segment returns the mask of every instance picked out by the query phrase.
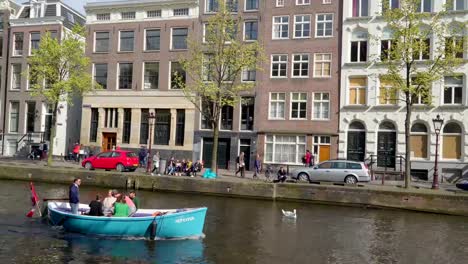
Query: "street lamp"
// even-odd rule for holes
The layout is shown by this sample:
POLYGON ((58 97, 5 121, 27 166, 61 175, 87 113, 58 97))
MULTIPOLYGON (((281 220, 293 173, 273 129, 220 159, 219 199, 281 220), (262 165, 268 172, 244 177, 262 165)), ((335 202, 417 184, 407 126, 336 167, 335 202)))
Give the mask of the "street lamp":
POLYGON ((149 151, 147 163, 147 172, 148 174, 151 170, 151 166, 152 160, 151 156, 152 138, 152 134, 155 118, 154 112, 151 112, 148 117, 149 125, 149 142, 148 151, 149 151))
POLYGON ((443 125, 444 120, 440 118, 440 115, 437 115, 435 119, 432 120, 433 122, 434 127, 436 135, 436 145, 435 162, 433 178, 432 189, 439 189, 438 174, 438 156, 439 148, 438 150, 439 144, 439 137, 442 125, 443 125))

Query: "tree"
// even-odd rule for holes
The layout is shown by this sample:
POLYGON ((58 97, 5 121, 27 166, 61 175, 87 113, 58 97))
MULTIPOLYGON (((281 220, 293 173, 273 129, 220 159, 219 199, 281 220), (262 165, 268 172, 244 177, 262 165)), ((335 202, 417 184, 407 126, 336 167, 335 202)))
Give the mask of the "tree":
POLYGON ((246 42, 239 40, 238 32, 241 32, 242 19, 234 17, 230 12, 230 8, 222 1, 218 1, 218 12, 210 18, 205 26, 205 31, 203 43, 198 39, 188 39, 188 57, 181 58, 180 62, 190 81, 186 83, 184 78, 178 78, 177 84, 182 88, 187 99, 191 101, 203 116, 205 120, 213 129, 213 144, 212 169, 217 172, 217 159, 220 116, 223 106, 233 106, 241 99, 240 94, 252 90, 255 84, 251 82, 239 82, 240 76, 243 70, 261 70, 259 65, 263 58, 263 51, 258 41, 246 42))
POLYGON ((56 133, 58 106, 60 102, 65 102, 71 105, 74 98, 92 90, 94 86, 88 68, 90 61, 85 55, 85 46, 84 37, 85 31, 84 27, 76 26, 70 31, 64 31, 64 35, 61 40, 50 35, 50 33, 46 33, 41 39, 38 49, 33 50, 32 55, 28 60, 29 66, 29 71, 24 73, 29 78, 30 84, 30 88, 32 96, 42 98, 52 109, 52 123, 49 141, 50 141, 48 161, 48 165, 52 165, 53 148, 53 144, 56 133))
POLYGON ((392 35, 391 43, 383 51, 379 60, 385 64, 386 72, 380 76, 381 80, 392 87, 386 92, 394 94, 397 100, 404 102, 406 114, 405 121, 405 188, 409 188, 411 169, 411 151, 410 130, 413 105, 419 103, 431 105, 432 101, 431 86, 433 82, 440 81, 444 76, 452 74, 454 69, 464 60, 458 55, 463 54, 464 37, 460 34, 464 28, 453 25, 449 25, 444 19, 445 12, 429 13, 421 13, 421 0, 400 0, 400 7, 391 9, 388 5, 388 1, 384 1, 383 17, 392 35))

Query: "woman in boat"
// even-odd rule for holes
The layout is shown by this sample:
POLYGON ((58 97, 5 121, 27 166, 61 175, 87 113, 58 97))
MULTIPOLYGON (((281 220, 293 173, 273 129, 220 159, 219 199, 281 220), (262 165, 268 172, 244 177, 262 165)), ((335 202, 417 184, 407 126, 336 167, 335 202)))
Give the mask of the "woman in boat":
POLYGON ((130 207, 126 204, 124 195, 118 195, 117 198, 116 202, 114 204, 114 217, 128 217, 130 213, 130 207))
POLYGON ((104 199, 103 204, 103 213, 105 216, 109 216, 112 215, 114 208, 113 209, 114 204, 116 201, 117 200, 115 196, 118 193, 114 190, 109 190, 108 192, 108 196, 104 199))

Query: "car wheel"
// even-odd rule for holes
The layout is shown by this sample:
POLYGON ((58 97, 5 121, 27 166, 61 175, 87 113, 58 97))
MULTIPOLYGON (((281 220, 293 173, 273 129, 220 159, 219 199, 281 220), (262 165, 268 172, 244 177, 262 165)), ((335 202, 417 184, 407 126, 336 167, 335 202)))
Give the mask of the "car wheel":
POLYGON ((344 181, 346 182, 344 183, 351 184, 356 184, 358 180, 357 179, 355 176, 347 176, 344 181))
POLYGON ((310 182, 309 176, 305 173, 300 173, 298 176, 298 180, 302 182, 310 182))
POLYGON ((85 165, 85 169, 92 170, 93 168, 92 164, 90 162, 86 162, 85 165))
POLYGON ((117 164, 116 169, 117 171, 122 172, 125 170, 124 166, 121 164, 117 164))

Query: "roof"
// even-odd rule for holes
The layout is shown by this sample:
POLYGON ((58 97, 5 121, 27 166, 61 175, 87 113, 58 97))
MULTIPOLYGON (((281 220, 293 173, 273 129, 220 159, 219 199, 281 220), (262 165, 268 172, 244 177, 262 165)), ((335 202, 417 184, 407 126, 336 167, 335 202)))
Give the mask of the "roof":
POLYGON ((85 10, 95 9, 108 8, 113 8, 123 6, 139 6, 156 5, 179 4, 188 4, 186 3, 198 4, 198 0, 115 0, 111 1, 91 2, 89 2, 84 6, 85 10))

